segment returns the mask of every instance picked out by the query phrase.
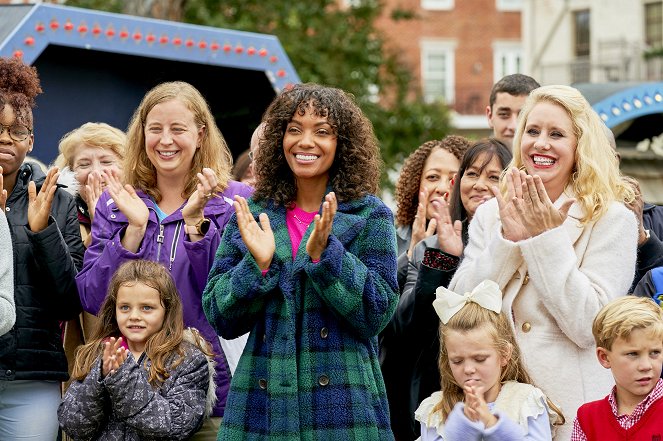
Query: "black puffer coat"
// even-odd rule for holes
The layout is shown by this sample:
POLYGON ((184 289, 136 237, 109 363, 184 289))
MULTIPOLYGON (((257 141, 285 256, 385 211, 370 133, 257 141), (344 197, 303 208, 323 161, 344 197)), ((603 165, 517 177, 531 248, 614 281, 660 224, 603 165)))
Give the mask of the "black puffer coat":
POLYGON ((6 210, 14 246, 16 323, 12 330, 0 338, 0 380, 46 380, 63 381, 68 379, 66 358, 63 350, 60 323, 76 317, 82 311, 74 278, 82 264, 84 250, 80 234, 75 202, 73 197, 61 189, 56 191, 47 228, 37 234, 29 230, 27 218, 28 204, 28 182, 34 179, 38 192, 46 176, 36 165, 25 163, 18 172, 16 184, 7 201, 6 210))

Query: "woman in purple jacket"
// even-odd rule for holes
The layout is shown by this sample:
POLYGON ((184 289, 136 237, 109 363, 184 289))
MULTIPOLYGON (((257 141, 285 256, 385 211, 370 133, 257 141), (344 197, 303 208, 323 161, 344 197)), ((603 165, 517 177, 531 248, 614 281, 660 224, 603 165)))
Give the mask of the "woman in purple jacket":
MULTIPOLYGON (((216 356, 217 404, 212 416, 220 418, 223 414, 230 378, 230 372, 216 333, 208 323, 201 307, 201 297, 223 230, 233 211, 233 196, 249 197, 251 188, 230 180, 232 157, 203 96, 192 85, 182 82, 171 82, 158 85, 148 92, 135 112, 129 127, 124 166, 124 186, 115 172, 106 172, 107 189, 98 201, 92 227, 92 242, 85 254, 83 269, 76 278, 83 308, 94 315, 99 311, 113 273, 127 259, 145 259, 158 261, 170 270, 183 301, 185 326, 196 327, 212 345, 216 356)), ((209 427, 210 435, 216 436, 215 428, 209 427)), ((221 419, 212 422, 218 427, 221 419)))

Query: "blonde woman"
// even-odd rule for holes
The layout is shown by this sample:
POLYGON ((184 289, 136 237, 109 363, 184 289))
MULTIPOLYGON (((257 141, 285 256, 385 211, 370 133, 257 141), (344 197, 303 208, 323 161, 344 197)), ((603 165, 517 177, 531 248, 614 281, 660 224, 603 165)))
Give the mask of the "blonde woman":
MULTIPOLYGON (((212 345, 216 358, 216 381, 218 401, 213 413, 217 427, 223 414, 230 378, 230 372, 216 333, 208 323, 202 310, 201 297, 224 227, 234 212, 233 196, 250 197, 251 189, 246 185, 230 180, 232 160, 229 150, 206 102, 198 90, 184 81, 159 84, 147 93, 134 114, 128 130, 122 181, 116 171, 103 172, 108 188, 100 197, 92 225, 92 242, 85 255, 83 270, 76 277, 83 308, 92 314, 99 311, 112 274, 125 261, 135 259, 153 260, 162 263, 171 273, 183 301, 185 326, 196 327, 212 345)), ((209 428, 210 436, 215 435, 216 428, 209 428)))
MULTIPOLYGON (((551 400, 561 404, 564 415, 574 415, 581 404, 604 396, 612 385, 610 374, 596 363, 590 323, 601 308, 612 299, 626 293, 633 277, 636 259, 637 227, 635 217, 623 204, 634 199, 633 191, 620 174, 615 156, 601 127, 602 121, 576 89, 565 86, 545 86, 532 92, 522 111, 513 145, 514 158, 501 182, 501 191, 493 186, 495 197, 478 208, 469 229, 469 240, 463 260, 448 288, 458 292, 467 292, 484 279, 495 280, 504 294, 503 310, 510 319, 527 368, 536 384, 547 391, 551 400)), ((560 428, 555 439, 569 439, 571 428, 570 420, 560 428)))

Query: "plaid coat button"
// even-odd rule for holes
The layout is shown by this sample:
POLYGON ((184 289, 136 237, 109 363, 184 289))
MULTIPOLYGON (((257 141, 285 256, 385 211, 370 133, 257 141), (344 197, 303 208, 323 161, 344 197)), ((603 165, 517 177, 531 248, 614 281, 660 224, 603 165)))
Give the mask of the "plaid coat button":
POLYGON ((323 327, 322 329, 321 327, 320 334, 321 338, 325 339, 329 336, 328 335, 329 332, 327 327, 323 327))
POLYGON ((327 386, 329 383, 329 377, 325 375, 321 375, 318 381, 321 386, 327 386))
POLYGON ((267 388, 267 380, 263 379, 260 379, 258 383, 259 383, 259 387, 264 390, 265 389, 267 388))

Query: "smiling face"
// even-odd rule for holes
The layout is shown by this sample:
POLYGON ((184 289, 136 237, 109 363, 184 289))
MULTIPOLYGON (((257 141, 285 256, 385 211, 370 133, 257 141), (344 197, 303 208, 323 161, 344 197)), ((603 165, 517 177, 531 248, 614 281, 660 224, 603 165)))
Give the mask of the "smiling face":
POLYGON ((194 118, 194 114, 188 109, 184 103, 177 99, 173 99, 154 106, 147 115, 145 122, 145 144, 147 156, 156 169, 157 177, 162 176, 171 179, 175 177, 186 177, 192 165, 194 154, 199 146, 199 142, 204 133, 204 127, 197 127, 194 118))
POLYGON ((502 357, 494 345, 493 337, 486 326, 464 332, 449 329, 445 333, 444 342, 446 346, 451 372, 457 384, 462 388, 466 386, 478 387, 483 388, 485 402, 494 402, 500 390, 500 378, 502 369, 508 361, 507 357, 502 357))
POLYGON ((435 199, 443 197, 451 191, 451 181, 458 172, 460 165, 460 161, 450 152, 443 148, 434 148, 424 163, 420 181, 420 191, 428 189, 428 201, 426 201, 426 215, 427 219, 431 219, 435 211, 431 203, 435 199))
POLYGON ((326 185, 330 169, 334 161, 337 144, 337 135, 328 121, 327 117, 318 115, 312 106, 307 105, 303 115, 296 111, 291 120, 287 125, 283 139, 283 150, 287 162, 298 182, 322 182, 326 185))
POLYGON ((489 125, 493 130, 493 137, 501 141, 510 148, 512 147, 513 139, 516 129, 518 117, 528 95, 512 95, 506 92, 497 92, 493 106, 487 106, 486 113, 489 125))
POLYGON ((521 159, 529 175, 540 175, 550 199, 554 202, 564 190, 573 172, 575 165, 575 154, 577 146, 577 138, 574 132, 571 119, 567 112, 558 104, 542 101, 533 107, 527 118, 523 132, 520 147, 521 159))
POLYGON ((121 170, 119 166, 120 160, 112 150, 100 147, 94 147, 82 144, 75 148, 75 153, 72 162, 76 178, 80 185, 86 185, 88 177, 92 172, 98 172, 100 175, 103 170, 116 170, 119 174, 121 170))
POLYGON ((460 182, 460 199, 467 213, 468 219, 472 218, 478 206, 493 197, 490 187, 499 185, 499 181, 502 170, 501 164, 498 156, 494 153, 491 159, 486 163, 489 153, 481 153, 474 161, 464 172, 460 182))
POLYGON ((617 402, 620 408, 623 406, 627 408, 632 407, 643 400, 654 388, 661 374, 663 362, 663 342, 649 331, 643 328, 636 328, 630 334, 628 339, 619 338, 615 339, 610 350, 601 347, 597 348, 597 355, 600 363, 606 368, 611 369, 616 385, 617 402))
POLYGON ((144 352, 146 343, 150 337, 162 329, 165 315, 165 310, 161 302, 159 292, 155 289, 140 282, 129 285, 121 285, 118 290, 116 304, 116 319, 120 331, 126 339, 129 349, 137 358, 144 352))
POLYGON ((0 135, 0 165, 3 170, 3 174, 6 184, 11 181, 12 188, 16 178, 17 173, 27 154, 32 151, 33 146, 34 136, 30 133, 23 141, 15 141, 10 136, 7 127, 14 128, 14 131, 18 131, 20 125, 22 131, 29 128, 17 120, 15 111, 11 105, 6 104, 0 112, 0 123, 4 126, 0 135))

